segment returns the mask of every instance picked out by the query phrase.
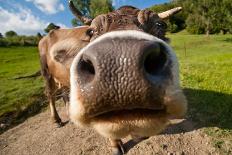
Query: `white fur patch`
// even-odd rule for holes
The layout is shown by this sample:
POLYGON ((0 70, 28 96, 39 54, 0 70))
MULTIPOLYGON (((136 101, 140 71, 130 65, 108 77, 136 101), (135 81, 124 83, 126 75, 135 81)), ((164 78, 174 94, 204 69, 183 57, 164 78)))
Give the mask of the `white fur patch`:
POLYGON ((118 123, 108 122, 93 122, 91 126, 95 129, 103 136, 107 138, 117 139, 124 138, 129 135, 134 136, 140 136, 149 137, 157 134, 161 132, 169 123, 169 122, 166 117, 155 117, 151 119, 142 120, 124 121, 118 123))
MULTIPOLYGON (((178 62, 175 54, 171 48, 167 43, 160 39, 156 37, 143 32, 132 30, 125 30, 123 31, 115 31, 104 34, 92 42, 82 49, 74 59, 70 70, 71 74, 70 75, 71 88, 70 93, 70 115, 71 119, 75 124, 79 124, 78 118, 80 118, 84 113, 84 109, 81 103, 79 103, 78 95, 77 70, 78 61, 80 58, 83 52, 89 48, 91 46, 100 43, 101 41, 110 39, 111 40, 116 38, 127 39, 135 39, 142 40, 155 41, 163 45, 166 49, 170 56, 172 63, 171 69, 173 78, 172 88, 171 86, 169 92, 173 91, 175 92, 180 90, 179 81, 179 77, 178 62)), ((97 129, 98 127, 99 133, 101 129, 102 131, 102 127, 100 127, 96 124, 94 125, 97 129)), ((106 125, 104 128, 107 130, 106 125)), ((109 135, 104 135, 107 136, 111 136, 109 135)), ((158 128, 159 128, 159 127, 155 126, 158 128)), ((158 121, 157 122, 159 125, 158 121)), ((161 129, 162 127, 160 126, 161 129)))
POLYGON ((83 109, 82 104, 79 103, 78 94, 77 96, 78 91, 77 74, 77 69, 78 61, 84 50, 82 49, 77 55, 74 59, 71 66, 70 71, 70 84, 71 88, 70 89, 70 103, 69 110, 71 121, 72 121, 77 124, 78 123, 77 120, 78 119, 77 117, 78 113, 80 115, 84 113, 84 107, 83 109))

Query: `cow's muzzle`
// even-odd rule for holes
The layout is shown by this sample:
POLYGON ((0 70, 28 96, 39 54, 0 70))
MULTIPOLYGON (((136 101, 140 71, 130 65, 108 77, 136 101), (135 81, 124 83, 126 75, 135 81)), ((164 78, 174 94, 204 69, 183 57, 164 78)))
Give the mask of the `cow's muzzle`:
POLYGON ((126 119, 128 114, 132 119, 135 116, 147 116, 151 117, 154 115, 166 114, 167 108, 164 102, 167 89, 174 82, 172 67, 173 59, 168 45, 159 39, 141 32, 133 31, 117 31, 115 32, 111 32, 100 37, 91 43, 80 52, 74 60, 71 70, 71 115, 74 114, 76 119, 88 122, 94 119, 104 119, 118 116, 122 119, 126 119))

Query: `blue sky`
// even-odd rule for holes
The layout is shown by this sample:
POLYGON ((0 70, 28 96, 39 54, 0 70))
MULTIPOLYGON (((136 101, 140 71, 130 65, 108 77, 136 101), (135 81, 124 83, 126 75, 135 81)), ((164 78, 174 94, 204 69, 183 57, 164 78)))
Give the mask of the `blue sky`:
MULTIPOLYGON (((38 31, 43 33, 43 29, 51 22, 66 28, 72 27, 70 22, 73 16, 69 10, 67 4, 68 0, 0 0, 0 33, 4 34, 6 31, 13 30, 19 34, 30 35, 36 34, 38 31)), ((113 0, 113 4, 115 8, 125 5, 131 5, 137 7, 141 9, 157 4, 168 2, 170 0, 113 0)))

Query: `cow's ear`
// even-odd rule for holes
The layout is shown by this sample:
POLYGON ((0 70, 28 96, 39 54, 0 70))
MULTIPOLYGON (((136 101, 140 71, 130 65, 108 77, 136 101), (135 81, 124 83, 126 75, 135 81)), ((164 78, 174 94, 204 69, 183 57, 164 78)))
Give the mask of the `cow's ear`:
POLYGON ((152 11, 146 9, 144 10, 140 10, 137 17, 139 22, 140 23, 142 28, 147 32, 149 33, 151 32, 153 28, 156 24, 157 21, 160 21, 158 14, 152 11))
POLYGON ((78 40, 74 39, 67 39, 60 41, 54 44, 51 49, 50 55, 52 59, 56 62, 58 62, 65 65, 66 64, 68 64, 77 54, 80 50, 82 48, 81 43, 78 43, 78 40))
POLYGON ((143 25, 151 24, 158 19, 159 19, 159 18, 158 14, 152 11, 146 9, 144 10, 140 10, 137 17, 139 22, 143 25))
POLYGON ((67 60, 68 56, 67 58, 68 54, 67 56, 67 51, 63 49, 64 50, 54 51, 53 56, 54 60, 58 62, 62 63, 66 62, 64 61, 67 60))
POLYGON ((56 62, 57 62, 65 66, 70 66, 73 59, 78 52, 73 53, 75 52, 73 52, 71 55, 70 51, 63 49, 61 50, 53 51, 52 55, 52 59, 56 62))

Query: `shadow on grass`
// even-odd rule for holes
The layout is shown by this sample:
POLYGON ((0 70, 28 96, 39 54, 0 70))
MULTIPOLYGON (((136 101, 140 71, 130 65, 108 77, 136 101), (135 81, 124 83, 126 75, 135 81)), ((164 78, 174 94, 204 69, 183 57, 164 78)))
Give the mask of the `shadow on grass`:
POLYGON ((32 101, 33 99, 32 104, 31 104, 26 108, 23 110, 19 110, 7 113, 0 117, 0 124, 6 124, 6 126, 1 128, 0 129, 0 134, 1 134, 6 131, 18 125, 23 122, 30 117, 34 116, 42 111, 47 105, 45 101, 46 101, 46 99, 45 95, 41 94, 43 95, 39 94, 41 95, 36 95, 31 97, 32 101))
MULTIPOLYGON (((227 94, 211 91, 192 89, 186 88, 188 89, 184 89, 184 92, 188 100, 188 112, 186 116, 186 119, 177 124, 171 125, 163 132, 160 134, 177 134, 181 133, 190 132, 194 130, 206 127, 217 127, 222 129, 231 130, 232 130, 232 96, 231 94, 227 94)), ((141 138, 141 141, 138 141, 130 140, 124 144, 125 149, 128 151, 139 143, 143 141, 141 138)))
POLYGON ((212 91, 193 89, 186 88, 184 91, 188 101, 188 112, 185 120, 181 122, 174 125, 172 125, 163 133, 168 134, 176 134, 185 132, 189 132, 194 130, 206 127, 217 127, 224 130, 232 130, 232 94, 228 94, 212 91))
POLYGON ((187 97, 188 101, 189 108, 188 113, 188 118, 192 119, 193 121, 198 122, 199 125, 203 127, 218 127, 222 129, 232 129, 232 94, 228 94, 212 91, 193 89, 184 89, 184 91, 187 97))
POLYGON ((232 38, 230 37, 231 38, 227 38, 222 41, 228 42, 232 42, 232 38))
POLYGON ((190 132, 194 130, 206 127, 217 127, 224 130, 232 130, 232 94, 228 94, 212 91, 185 88, 184 91, 188 101, 188 112, 186 116, 186 119, 179 123, 172 125, 166 129, 163 133, 164 134, 176 134, 181 133, 190 132))

